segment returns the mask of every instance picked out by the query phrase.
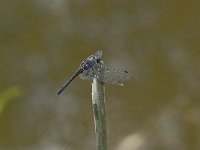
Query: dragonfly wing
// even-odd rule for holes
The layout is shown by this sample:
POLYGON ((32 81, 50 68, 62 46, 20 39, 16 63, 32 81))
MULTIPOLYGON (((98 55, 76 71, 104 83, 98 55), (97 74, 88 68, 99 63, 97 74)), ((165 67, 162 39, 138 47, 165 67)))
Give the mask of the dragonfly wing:
POLYGON ((126 71, 121 69, 105 66, 107 65, 101 64, 101 67, 98 66, 97 68, 101 68, 97 70, 100 70, 96 72, 98 72, 97 77, 97 78, 99 81, 111 83, 117 85, 123 85, 122 81, 123 82, 125 80, 131 79, 130 78, 130 74, 126 71))
POLYGON ((103 64, 99 63, 97 64, 92 68, 88 70, 83 71, 83 73, 79 75, 82 79, 93 80, 94 77, 97 78, 98 81, 111 83, 117 85, 123 85, 123 81, 128 79, 130 78, 130 74, 126 71, 121 69, 109 67, 103 64))

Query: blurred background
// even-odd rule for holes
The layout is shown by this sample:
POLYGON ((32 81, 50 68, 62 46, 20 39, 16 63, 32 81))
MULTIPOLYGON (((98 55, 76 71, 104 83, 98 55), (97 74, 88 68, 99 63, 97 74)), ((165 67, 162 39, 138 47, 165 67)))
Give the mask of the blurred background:
POLYGON ((107 123, 108 137, 108 149, 119 150, 200 150, 200 91, 200 53, 199 49, 200 31, 200 1, 195 1, 133 0, 98 1, 86 0, 82 1, 70 0, 0 0, 0 7, 0 99, 0 150, 82 150, 95 149, 95 138, 91 99, 91 82, 77 78, 61 95, 56 96, 57 90, 74 72, 82 61, 91 54, 99 50, 103 50, 103 60, 107 65, 128 70, 133 77, 126 82, 124 87, 106 84, 107 123))

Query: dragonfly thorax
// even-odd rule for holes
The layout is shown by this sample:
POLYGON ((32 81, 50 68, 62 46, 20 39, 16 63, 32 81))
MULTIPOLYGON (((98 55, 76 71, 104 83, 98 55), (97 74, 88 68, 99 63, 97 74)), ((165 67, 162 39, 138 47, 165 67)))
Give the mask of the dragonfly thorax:
POLYGON ((81 67, 85 70, 92 69, 90 68, 94 67, 97 63, 96 59, 91 59, 93 60, 87 60, 83 61, 83 64, 82 62, 81 67))

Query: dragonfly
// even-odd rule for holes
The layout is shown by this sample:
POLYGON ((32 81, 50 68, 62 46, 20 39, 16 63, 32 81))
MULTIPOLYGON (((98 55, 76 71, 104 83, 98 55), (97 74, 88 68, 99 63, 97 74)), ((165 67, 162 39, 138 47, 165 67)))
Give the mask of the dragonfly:
POLYGON ((96 77, 97 81, 111 83, 117 85, 123 85, 123 81, 128 79, 130 78, 130 74, 126 71, 121 69, 110 67, 107 66, 102 63, 101 60, 103 54, 100 50, 86 58, 80 65, 79 67, 71 78, 64 83, 58 91, 57 94, 58 95, 63 92, 66 87, 78 76, 82 79, 91 80, 95 79, 96 77))

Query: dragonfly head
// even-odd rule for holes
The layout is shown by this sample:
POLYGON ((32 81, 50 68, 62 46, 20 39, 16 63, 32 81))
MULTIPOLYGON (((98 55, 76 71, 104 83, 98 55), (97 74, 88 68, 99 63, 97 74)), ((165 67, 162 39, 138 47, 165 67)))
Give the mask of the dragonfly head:
POLYGON ((99 63, 101 59, 103 54, 101 50, 97 51, 94 55, 95 59, 96 59, 97 63, 99 63))

